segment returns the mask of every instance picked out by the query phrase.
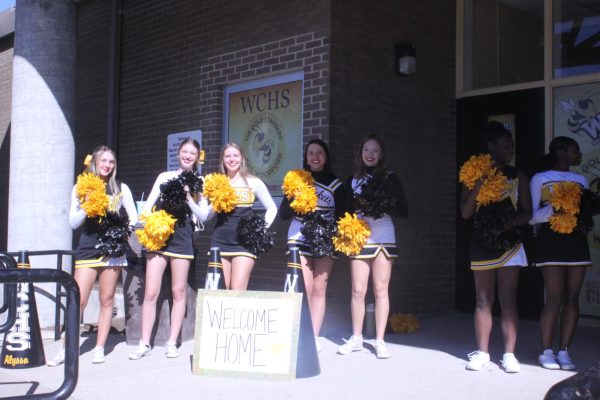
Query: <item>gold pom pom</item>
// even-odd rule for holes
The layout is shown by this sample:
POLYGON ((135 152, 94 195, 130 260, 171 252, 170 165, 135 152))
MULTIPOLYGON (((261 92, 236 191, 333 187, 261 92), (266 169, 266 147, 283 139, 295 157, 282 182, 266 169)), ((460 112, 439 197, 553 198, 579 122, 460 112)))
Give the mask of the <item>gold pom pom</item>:
POLYGON ((389 321, 392 331, 395 333, 412 333, 417 332, 420 328, 420 323, 414 314, 398 314, 400 313, 392 315, 389 319, 389 321))
POLYGON ((579 206, 581 194, 581 189, 580 185, 574 182, 560 182, 552 185, 552 189, 550 203, 555 211, 562 211, 566 213, 574 215, 579 213, 579 206))
POLYGON ((574 182, 565 181, 557 183, 553 185, 549 202, 552 206, 555 213, 549 220, 551 229, 559 233, 568 234, 572 233, 577 225, 577 216, 580 210, 580 201, 582 192, 580 185, 574 182))
POLYGON ((498 201, 503 193, 506 189, 508 181, 506 176, 499 172, 498 173, 494 167, 491 173, 485 180, 481 188, 476 197, 476 202, 481 205, 485 206, 491 203, 498 201))
POLYGON ((293 201, 290 203, 290 207, 297 213, 301 215, 304 215, 315 211, 317 206, 317 201, 318 201, 314 187, 310 187, 305 190, 300 192, 295 196, 293 201))
POLYGON ((288 171, 284 177, 282 188, 285 196, 289 199, 293 198, 298 191, 302 191, 306 186, 313 187, 314 185, 314 179, 309 171, 298 169, 288 171))
POLYGON ((149 214, 144 214, 140 216, 140 219, 145 222, 144 228, 141 230, 137 230, 136 233, 141 244, 149 250, 154 251, 163 248, 166 242, 173 233, 175 224, 177 220, 171 215, 163 210, 155 211, 149 214))
POLYGON ((103 192, 99 192, 95 191, 88 194, 85 201, 81 204, 81 208, 85 211, 87 216, 91 218, 98 217, 102 217, 106 215, 107 208, 109 205, 109 199, 107 195, 103 192))
POLYGON ((95 191, 106 192, 106 185, 104 181, 98 176, 92 173, 86 172, 81 174, 77 177, 76 186, 76 193, 81 202, 83 201, 88 194, 95 191))
POLYGON ((343 217, 338 220, 337 227, 337 232, 333 239, 333 243, 336 250, 341 252, 349 256, 359 254, 371 233, 368 223, 358 218, 356 214, 352 214, 346 213, 343 217))
POLYGON ((310 173, 310 172, 303 170, 291 170, 285 174, 282 187, 284 194, 291 201, 290 206, 295 212, 301 215, 307 214, 316 210, 318 200, 314 184, 314 179, 310 173))
POLYGON ((572 233, 577 224, 577 216, 565 213, 557 213, 550 217, 549 221, 551 229, 558 233, 568 234, 572 233))
POLYGON ((204 181, 203 196, 207 198, 217 213, 227 213, 232 211, 235 209, 237 202, 237 197, 235 191, 232 187, 229 180, 225 175, 218 173, 214 173, 206 176, 204 181))
POLYGON ((92 218, 106 215, 106 210, 109 204, 109 199, 106 193, 106 183, 98 176, 92 173, 82 173, 77 177, 76 188, 76 194, 78 197, 81 204, 81 208, 85 211, 88 217, 92 218))
POLYGON ((459 174, 459 181, 465 185, 470 190, 473 188, 478 180, 490 175, 493 163, 490 154, 482 154, 477 156, 471 156, 470 159, 465 162, 461 168, 459 174))

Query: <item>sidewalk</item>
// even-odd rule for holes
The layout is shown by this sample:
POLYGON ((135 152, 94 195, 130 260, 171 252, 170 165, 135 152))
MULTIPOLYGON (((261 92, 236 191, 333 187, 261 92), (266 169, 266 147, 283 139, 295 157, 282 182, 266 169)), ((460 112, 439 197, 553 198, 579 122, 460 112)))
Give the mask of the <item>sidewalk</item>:
MULTIPOLYGON (((82 336, 79 381, 72 399, 193 399, 296 399, 300 400, 395 399, 487 399, 542 399, 551 386, 571 376, 574 372, 544 370, 537 365, 538 345, 538 321, 521 321, 516 355, 521 362, 522 370, 519 374, 508 374, 499 368, 499 359, 502 355, 501 337, 498 321, 495 321, 491 352, 493 362, 481 372, 465 371, 466 355, 475 349, 472 315, 451 313, 420 318, 421 330, 415 334, 386 336, 393 358, 379 361, 365 344, 364 351, 345 356, 336 355, 336 349, 349 334, 329 327, 322 342, 323 350, 319 355, 321 374, 316 377, 285 382, 275 382, 241 379, 211 378, 193 375, 190 368, 194 341, 185 342, 180 349, 181 356, 176 359, 166 359, 163 347, 157 346, 149 356, 137 361, 128 361, 127 354, 135 348, 126 345, 124 335, 111 335, 106 350, 106 364, 91 365, 91 350, 95 344, 95 336, 82 336)), ((0 396, 12 396, 53 391, 63 382, 63 366, 54 368, 44 367, 19 370, 0 369, 0 396)), ((579 326, 570 352, 580 371, 600 362, 600 327, 579 326)), ((45 341, 46 359, 51 358, 59 347, 59 342, 45 341)))

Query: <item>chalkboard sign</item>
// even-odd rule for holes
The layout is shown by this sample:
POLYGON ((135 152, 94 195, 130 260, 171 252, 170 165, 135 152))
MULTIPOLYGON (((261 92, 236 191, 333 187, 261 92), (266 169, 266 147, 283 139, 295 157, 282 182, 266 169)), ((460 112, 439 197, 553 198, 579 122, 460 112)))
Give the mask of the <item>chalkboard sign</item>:
POLYGON ((193 373, 200 375, 238 377, 277 380, 287 380, 294 379, 296 374, 296 363, 302 294, 294 293, 255 291, 208 290, 200 289, 197 296, 195 342, 193 361, 193 373))

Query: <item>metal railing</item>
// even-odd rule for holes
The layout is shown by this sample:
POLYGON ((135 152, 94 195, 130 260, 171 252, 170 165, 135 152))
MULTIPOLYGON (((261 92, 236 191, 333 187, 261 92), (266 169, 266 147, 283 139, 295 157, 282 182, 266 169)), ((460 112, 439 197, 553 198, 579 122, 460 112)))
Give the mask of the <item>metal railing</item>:
MULTIPOLYGON (((49 393, 9 397, 3 399, 46 399, 50 400, 66 399, 72 394, 76 387, 78 379, 79 349, 79 339, 80 295, 78 286, 70 274, 61 270, 32 268, 34 269, 16 268, 2 268, 0 271, 0 284, 5 284, 6 287, 12 284, 25 283, 49 283, 54 282, 64 288, 68 306, 66 309, 65 320, 65 346, 64 381, 56 391, 49 393)), ((0 258, 5 259, 10 257, 0 253, 0 258)))
MULTIPOLYGON (((16 321, 16 313, 17 291, 16 284, 5 284, 4 289, 4 300, 2 305, 0 308, 0 314, 7 312, 7 319, 0 327, 0 333, 4 333, 10 330, 16 321)), ((2 269, 17 268, 17 264, 12 257, 0 253, 0 265, 2 269)))
MULTIPOLYGON (((56 307, 55 309, 54 340, 59 340, 61 336, 61 309, 62 304, 61 300, 66 297, 66 293, 61 289, 61 285, 57 283, 55 291, 55 301, 56 307)), ((68 250, 42 250, 40 251, 28 251, 27 253, 29 257, 38 256, 43 256, 56 255, 56 271, 64 271, 63 268, 64 265, 63 260, 64 256, 74 256, 76 251, 68 250)), ((7 255, 18 258, 19 252, 8 252, 7 255)), ((72 258, 71 265, 71 271, 74 271, 74 258, 72 258)), ((5 292, 5 298, 6 296, 6 290, 5 292)))

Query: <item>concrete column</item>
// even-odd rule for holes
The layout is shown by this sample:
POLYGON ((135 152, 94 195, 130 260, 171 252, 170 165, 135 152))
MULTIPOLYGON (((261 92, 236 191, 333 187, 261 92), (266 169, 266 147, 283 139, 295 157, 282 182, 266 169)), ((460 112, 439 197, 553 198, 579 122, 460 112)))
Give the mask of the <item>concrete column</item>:
MULTIPOLYGON (((28 250, 71 249, 72 231, 68 223, 70 194, 74 181, 74 142, 73 135, 75 115, 76 7, 72 0, 18 0, 16 4, 11 129, 8 234, 8 251, 28 250)), ((47 294, 36 293, 40 322, 42 327, 54 325, 54 303, 47 299, 54 296, 54 284, 37 285, 47 294)), ((30 257, 32 267, 47 268, 55 265, 55 257, 30 257)))

